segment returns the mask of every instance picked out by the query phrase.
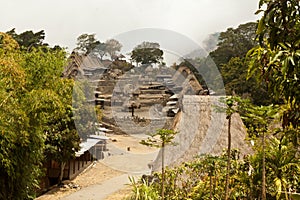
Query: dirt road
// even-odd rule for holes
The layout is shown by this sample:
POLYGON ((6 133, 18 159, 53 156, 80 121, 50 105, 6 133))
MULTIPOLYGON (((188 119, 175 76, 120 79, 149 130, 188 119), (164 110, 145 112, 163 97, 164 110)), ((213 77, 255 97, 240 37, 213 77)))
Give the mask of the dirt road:
POLYGON ((150 170, 148 164, 156 158, 158 151, 157 149, 144 146, 139 143, 141 137, 136 137, 121 135, 109 135, 110 139, 107 146, 111 154, 111 156, 97 162, 87 170, 71 181, 69 185, 78 185, 78 188, 72 188, 66 187, 60 188, 56 188, 36 199, 39 200, 56 200, 60 199, 67 200, 71 199, 74 200, 82 200, 86 199, 91 200, 99 200, 108 198, 113 199, 115 195, 119 199, 127 195, 126 193, 130 192, 130 187, 128 190, 129 176, 137 177, 143 174, 149 174, 150 170), (128 151, 128 147, 130 147, 130 151, 128 151))

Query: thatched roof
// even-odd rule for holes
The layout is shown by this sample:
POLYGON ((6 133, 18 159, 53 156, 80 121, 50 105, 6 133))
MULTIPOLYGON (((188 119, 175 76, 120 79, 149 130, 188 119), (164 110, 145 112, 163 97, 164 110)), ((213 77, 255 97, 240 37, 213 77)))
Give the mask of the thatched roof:
MULTIPOLYGON (((175 165, 185 161, 191 160, 196 156, 202 154, 207 154, 220 155, 223 149, 227 148, 227 138, 228 122, 225 113, 219 113, 215 111, 215 105, 219 103, 218 98, 220 97, 212 96, 185 95, 183 98, 183 110, 177 114, 174 120, 174 129, 179 132, 176 136, 175 141, 178 145, 174 146, 167 146, 165 149, 165 163, 168 165, 175 165)), ((241 156, 249 154, 252 152, 251 148, 245 140, 246 134, 245 128, 238 114, 233 114, 232 119, 231 131, 232 137, 232 148, 239 148, 241 152, 241 156)), ((159 170, 161 166, 161 151, 153 163, 153 170, 159 170)))
POLYGON ((84 75, 85 72, 92 72, 96 70, 105 70, 108 68, 104 66, 102 62, 98 57, 90 55, 83 55, 78 53, 72 52, 72 53, 70 56, 68 65, 65 68, 63 74, 64 77, 70 77, 74 76, 74 71, 78 72, 75 75, 79 72, 80 74, 84 75))

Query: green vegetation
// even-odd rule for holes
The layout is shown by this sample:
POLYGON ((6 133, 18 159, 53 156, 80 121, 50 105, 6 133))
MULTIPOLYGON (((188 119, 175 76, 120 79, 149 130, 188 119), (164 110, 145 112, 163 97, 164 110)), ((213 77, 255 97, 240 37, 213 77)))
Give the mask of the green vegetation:
POLYGON ((103 59, 104 56, 109 55, 111 58, 111 60, 115 60, 117 53, 121 50, 122 46, 122 44, 118 41, 114 39, 110 39, 108 40, 104 43, 96 39, 96 35, 94 34, 81 34, 77 39, 77 47, 74 49, 76 50, 80 53, 87 54, 85 55, 91 54, 95 56, 99 56, 100 60, 104 60, 103 59))
POLYGON ((89 54, 95 51, 97 52, 95 53, 99 53, 101 60, 105 53, 104 43, 102 43, 94 38, 96 37, 95 34, 81 34, 77 39, 77 45, 76 50, 79 51, 81 52, 79 53, 89 54), (98 48, 97 49, 97 50, 94 49, 98 48))
POLYGON ((11 30, 6 33, 10 35, 18 42, 19 46, 24 48, 29 49, 33 47, 46 46, 48 45, 42 42, 45 38, 45 32, 42 30, 38 32, 34 33, 32 32, 34 31, 26 31, 20 34, 17 34, 14 29, 11 30))
POLYGON ((162 175, 161 182, 161 198, 164 199, 164 191, 165 185, 164 187, 165 177, 164 153, 165 147, 168 145, 175 145, 175 143, 173 141, 177 132, 173 131, 174 130, 163 129, 159 129, 156 133, 150 134, 151 138, 150 136, 147 140, 142 140, 140 143, 144 145, 159 148, 161 148, 161 156, 162 154, 161 163, 162 168, 161 175, 162 175))
MULTIPOLYGON (((167 199, 260 199, 264 200, 293 199, 299 198, 300 172, 300 160, 299 156, 300 138, 299 118, 300 118, 299 101, 300 41, 300 15, 299 10, 300 6, 298 0, 276 0, 272 1, 260 0, 258 13, 264 13, 258 23, 249 23, 241 25, 236 29, 229 28, 226 32, 220 34, 218 47, 210 54, 223 76, 227 94, 234 95, 225 99, 224 104, 229 126, 228 133, 228 149, 223 155, 219 156, 202 155, 191 162, 185 163, 171 169, 166 169, 164 177, 158 172, 153 175, 158 179, 151 182, 143 181, 133 182, 133 194, 139 192, 139 199, 152 199, 147 197, 163 198, 155 196, 162 189, 160 182, 165 182, 166 188, 164 196, 167 199), (235 112, 240 114, 247 129, 248 138, 252 145, 253 153, 243 158, 239 158, 239 151, 230 147, 230 123, 231 115, 235 112)), ((193 64, 205 63, 206 58, 188 61, 184 61, 193 64)))
MULTIPOLYGON (((187 199, 191 200, 200 199, 206 200, 213 199, 225 199, 225 188, 224 184, 226 180, 226 173, 225 173, 227 166, 227 152, 225 152, 220 156, 201 155, 191 162, 184 162, 179 166, 172 168, 167 168, 165 172, 166 181, 165 182, 166 186, 165 195, 165 199, 187 199)), ((230 182, 229 186, 230 188, 229 199, 256 199, 261 198, 260 193, 261 195, 261 154, 256 154, 239 160, 239 152, 237 149, 233 149, 230 155, 231 159, 230 182)), ((274 138, 267 144, 268 148, 266 150, 272 152, 266 155, 266 159, 272 159, 272 163, 267 161, 267 180, 270 184, 267 185, 268 194, 267 199, 276 199, 276 195, 279 196, 279 188, 275 186, 281 183, 273 172, 274 168, 273 166, 277 164, 279 157, 273 160, 272 158, 275 151, 277 156, 290 154, 289 153, 288 149, 284 149, 288 146, 281 145, 284 150, 279 151, 278 147, 279 141, 274 138)), ((140 195, 138 199, 152 199, 146 197, 156 197, 156 199, 161 199, 161 196, 157 197, 158 191, 161 191, 161 173, 155 173, 153 177, 159 177, 151 182, 142 181, 138 182, 133 182, 133 192, 140 195)), ((285 166, 285 174, 290 173, 288 177, 299 176, 299 170, 290 166, 285 166)), ((297 161, 294 158, 292 162, 297 161)), ((288 155, 290 159, 292 155, 288 155)))
POLYGON ((131 54, 131 59, 135 61, 136 61, 137 65, 139 64, 137 63, 146 64, 154 64, 159 63, 162 61, 163 57, 163 52, 160 48, 160 46, 158 43, 148 42, 143 42, 135 47, 132 51, 131 54))
MULTIPOLYGON (((162 148, 162 171, 154 173, 152 182, 150 179, 132 180, 133 192, 131 199, 214 199, 273 200, 299 198, 300 186, 300 125, 300 90, 299 86, 300 56, 300 9, 299 0, 260 0, 258 13, 263 14, 258 23, 250 22, 214 35, 220 37, 216 48, 213 47, 215 40, 207 41, 207 46, 214 51, 209 53, 209 57, 185 60, 181 64, 172 66, 176 69, 181 66, 189 67, 203 86, 207 88, 205 81, 219 78, 209 70, 213 60, 221 73, 228 97, 224 99, 224 108, 220 109, 226 113, 228 121, 228 146, 221 156, 200 155, 191 162, 185 162, 174 168, 164 168, 164 149, 166 145, 172 145, 176 132, 172 130, 161 129, 154 133, 146 140, 140 142, 145 145, 162 148), (231 116, 236 113, 240 115, 246 127, 248 139, 252 145, 253 154, 240 158, 238 149, 231 149, 231 116)), ((50 47, 44 42, 45 34, 43 30, 37 32, 27 31, 19 34, 13 29, 5 33, 0 33, 0 195, 0 199, 34 199, 36 190, 43 175, 43 163, 51 159, 60 164, 61 170, 59 181, 61 182, 64 168, 68 160, 72 158, 79 149, 80 138, 84 139, 95 131, 90 122, 94 117, 89 114, 96 110, 97 117, 101 119, 101 110, 93 106, 85 107, 84 91, 90 91, 87 81, 75 84, 73 79, 65 79, 60 76, 67 61, 67 53, 60 46, 50 47), (73 88, 77 94, 72 96, 73 88), (75 127, 76 120, 81 122, 75 127), (72 98, 76 100, 73 105, 72 98)), ((97 40, 95 34, 83 34, 77 38, 77 51, 81 54, 92 54, 101 60, 110 55, 111 69, 131 70, 134 66, 121 59, 120 51, 122 46, 117 40, 111 39, 104 42, 97 40)), ((147 65, 162 63, 163 53, 158 43, 144 42, 132 50, 130 58, 138 64, 147 65)))
POLYGON ((44 43, 45 35, 45 34, 44 30, 34 33, 33 31, 26 31, 19 34, 18 35, 15 31, 15 29, 13 29, 5 33, 9 35, 19 44, 19 45, 22 50, 26 50, 28 51, 35 48, 40 48, 46 51, 47 50, 62 50, 62 48, 60 46, 56 45, 52 48, 51 49, 47 43, 44 43))
MULTIPOLYGON (((284 116, 285 120, 284 127, 291 125, 296 128, 299 125, 300 111, 299 103, 300 99, 299 80, 300 36, 299 34, 300 26, 299 1, 276 1, 273 3, 268 3, 265 1, 260 1, 260 7, 267 4, 267 8, 264 12, 264 15, 260 20, 258 25, 257 32, 260 44, 247 53, 251 60, 249 71, 251 75, 256 75, 259 73, 260 80, 267 84, 270 94, 277 100, 281 100, 289 107, 284 116)), ((262 10, 257 11, 261 12, 262 10)))
POLYGON ((0 52, 0 94, 2 101, 0 105, 0 125, 1 129, 0 142, 1 173, 0 188, 0 199, 30 199, 34 198, 35 192, 38 187, 38 181, 42 173, 42 164, 45 159, 52 159, 62 164, 62 168, 66 160, 73 156, 75 151, 79 149, 79 138, 75 128, 71 113, 73 82, 72 80, 64 79, 60 77, 66 60, 64 51, 58 50, 51 50, 46 47, 40 48, 33 48, 29 51, 20 49, 18 43, 7 34, 1 33, 2 38, 0 52))
MULTIPOLYGON (((69 160, 75 157, 75 152, 79 150, 80 139, 86 139, 87 135, 94 134, 95 130, 90 123, 96 118, 90 113, 97 113, 97 117, 101 119, 101 110, 97 107, 85 104, 86 100, 84 91, 89 91, 88 83, 82 82, 75 84, 74 80, 61 77, 64 67, 67 63, 67 53, 61 48, 57 46, 51 48, 43 42, 45 35, 44 30, 36 33, 29 31, 18 34, 13 29, 6 33, 0 33, 0 97, 1 101, 0 106, 0 170, 0 199, 34 199, 39 186, 39 182, 44 175, 43 164, 53 159, 60 165, 59 185, 61 183, 65 166, 69 160), (73 89, 77 91, 73 96, 73 89), (81 122, 75 126, 76 121, 81 122)), ((101 54, 102 43, 98 42, 93 35, 84 34, 78 38, 78 50, 84 53, 95 53, 96 56, 103 57, 106 53, 112 57, 123 47, 118 41, 112 39, 105 42, 105 54, 101 54)), ((119 66, 132 67, 120 61, 119 66)))
POLYGON ((106 41, 105 44, 106 45, 105 49, 110 56, 111 58, 111 60, 115 60, 117 57, 117 52, 119 52, 121 50, 122 46, 122 44, 118 41, 114 39, 110 39, 106 41))
POLYGON ((1 160, 0 165, 1 170, 0 189, 0 199, 19 199, 32 198, 34 188, 38 185, 37 178, 41 172, 40 168, 43 151, 43 143, 44 141, 42 129, 42 125, 45 118, 39 110, 47 109, 43 104, 44 99, 39 99, 38 94, 33 91, 28 91, 26 87, 26 71, 20 64, 24 60, 20 54, 19 45, 8 35, 1 33, 2 39, 0 53, 0 96, 1 100, 0 109, 0 125, 1 129, 0 140, 0 156, 1 160))

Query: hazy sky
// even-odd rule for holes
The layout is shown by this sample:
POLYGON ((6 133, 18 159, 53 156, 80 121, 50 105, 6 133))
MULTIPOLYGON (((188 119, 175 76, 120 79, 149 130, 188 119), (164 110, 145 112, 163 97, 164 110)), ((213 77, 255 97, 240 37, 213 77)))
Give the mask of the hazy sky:
POLYGON ((46 34, 46 41, 52 46, 56 44, 73 49, 76 44, 76 38, 83 33, 96 33, 97 37, 100 41, 104 41, 122 33, 142 28, 158 28, 171 30, 177 32, 186 36, 200 44, 207 35, 219 31, 223 31, 230 27, 235 27, 242 23, 250 21, 255 21, 258 17, 254 15, 258 5, 258 0, 79 0, 10 0, 8 1, 0 0, 1 5, 0 10, 0 31, 7 31, 15 27, 17 34, 26 30, 35 30, 33 31, 45 30, 46 34))

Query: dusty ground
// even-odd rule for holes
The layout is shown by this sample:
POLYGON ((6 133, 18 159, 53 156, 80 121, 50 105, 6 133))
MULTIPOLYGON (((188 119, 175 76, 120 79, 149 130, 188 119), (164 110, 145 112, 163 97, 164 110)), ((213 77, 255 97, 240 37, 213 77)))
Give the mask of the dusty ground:
MULTIPOLYGON (((93 185, 98 184, 110 179, 121 175, 126 173, 114 169, 100 162, 95 162, 95 163, 78 176, 72 181, 66 181, 65 184, 70 184, 80 186, 77 188, 61 187, 55 187, 50 191, 43 195, 37 198, 37 200, 58 200, 62 198, 83 188, 93 185)), ((126 135, 117 135, 110 134, 106 135, 111 139, 108 142, 120 149, 125 151, 129 150, 126 148, 130 147, 130 152, 139 154, 152 152, 156 151, 156 149, 139 144, 140 138, 138 138, 126 135)), ((129 185, 111 195, 106 198, 108 200, 118 200, 122 199, 130 194, 131 188, 129 185)))
POLYGON ((139 143, 141 139, 141 138, 133 136, 127 135, 112 135, 108 134, 106 135, 110 138, 110 142, 111 141, 115 139, 117 141, 113 142, 112 141, 113 145, 122 150, 127 151, 127 148, 130 147, 130 152, 133 153, 140 154, 153 152, 158 150, 157 149, 143 145, 139 143))
POLYGON ((57 200, 65 196, 77 191, 81 188, 89 186, 95 184, 103 182, 113 177, 123 174, 123 172, 120 172, 116 170, 114 170, 98 162, 95 162, 91 167, 82 173, 73 180, 72 181, 68 181, 65 183, 71 183, 80 187, 76 189, 75 189, 60 187, 56 187, 47 193, 37 198, 37 200, 57 200))
POLYGON ((129 185, 127 186, 126 186, 122 189, 110 195, 106 198, 104 199, 107 200, 120 200, 125 199, 130 196, 130 194, 132 189, 129 185))

